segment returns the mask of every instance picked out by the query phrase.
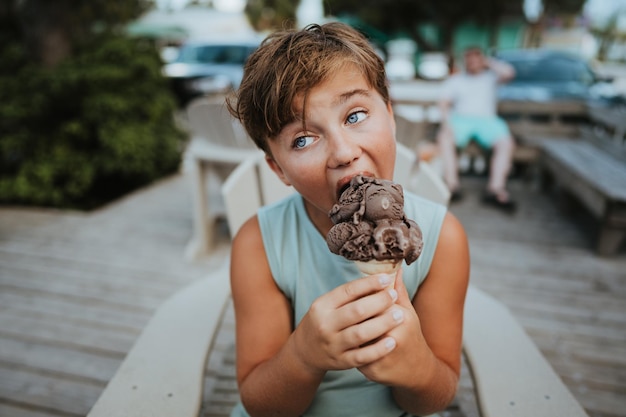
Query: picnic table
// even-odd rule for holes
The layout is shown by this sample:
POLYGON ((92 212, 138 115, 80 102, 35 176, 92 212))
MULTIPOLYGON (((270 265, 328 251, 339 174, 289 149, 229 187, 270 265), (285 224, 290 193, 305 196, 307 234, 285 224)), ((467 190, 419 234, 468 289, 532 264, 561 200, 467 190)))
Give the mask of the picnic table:
POLYGON ((589 107, 589 114, 592 124, 580 130, 579 137, 575 139, 566 139, 544 138, 541 142, 542 155, 541 168, 544 180, 544 188, 553 183, 559 190, 562 204, 567 208, 573 200, 581 203, 598 221, 598 234, 595 245, 597 254, 607 256, 614 255, 620 248, 626 234, 626 144, 624 136, 626 131, 626 110, 614 108, 589 107))

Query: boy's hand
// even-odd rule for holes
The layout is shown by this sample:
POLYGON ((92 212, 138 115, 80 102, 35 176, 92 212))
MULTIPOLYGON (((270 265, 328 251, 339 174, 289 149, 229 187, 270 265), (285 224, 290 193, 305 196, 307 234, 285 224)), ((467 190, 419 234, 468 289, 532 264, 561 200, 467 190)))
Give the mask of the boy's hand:
POLYGON ((402 308, 394 304, 397 298, 397 291, 384 289, 397 277, 382 274, 367 276, 342 285, 317 299, 312 305, 294 332, 294 345, 296 353, 303 365, 313 373, 322 373, 328 370, 340 370, 360 367, 379 360, 395 348, 397 342, 390 336, 382 337, 401 324, 403 317, 402 308))
POLYGON ((402 323, 385 334, 383 338, 391 337, 398 343, 393 353, 383 357, 379 360, 359 367, 360 371, 370 380, 388 385, 402 385, 409 384, 415 380, 420 371, 428 368, 427 364, 433 355, 427 345, 422 333, 419 319, 412 304, 402 278, 402 272, 399 272, 395 287, 398 294, 397 307, 401 309, 404 318, 402 323))

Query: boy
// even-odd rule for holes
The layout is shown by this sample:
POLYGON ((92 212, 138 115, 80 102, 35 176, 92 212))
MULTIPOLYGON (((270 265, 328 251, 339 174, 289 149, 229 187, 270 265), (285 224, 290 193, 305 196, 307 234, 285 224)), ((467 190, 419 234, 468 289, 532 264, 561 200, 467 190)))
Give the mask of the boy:
POLYGON ((283 182, 294 186, 298 193, 261 210, 244 224, 233 241, 231 260, 231 284, 236 316, 237 375, 241 399, 232 416, 384 416, 425 415, 445 408, 454 395, 459 375, 463 308, 469 273, 468 244, 462 226, 445 208, 405 192, 405 213, 422 227, 425 247, 419 259, 395 276, 377 275, 362 277, 353 263, 331 253, 324 238, 332 226, 328 213, 348 181, 358 173, 392 180, 395 158, 395 125, 382 62, 361 34, 340 22, 271 34, 248 60, 236 101, 229 99, 228 106, 266 156, 266 161, 283 182), (395 281, 395 289, 385 290, 385 286, 395 281))

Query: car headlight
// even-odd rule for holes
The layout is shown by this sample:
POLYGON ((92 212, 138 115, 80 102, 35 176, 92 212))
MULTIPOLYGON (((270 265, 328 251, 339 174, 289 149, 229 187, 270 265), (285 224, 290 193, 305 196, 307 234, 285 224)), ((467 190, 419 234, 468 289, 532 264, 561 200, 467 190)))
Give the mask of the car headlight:
POLYGON ((199 78, 191 81, 189 85, 191 90, 201 93, 205 94, 218 93, 222 93, 227 91, 232 88, 232 83, 228 77, 221 75, 215 75, 217 76, 199 78))
POLYGON ((187 64, 181 63, 173 63, 166 65, 162 68, 162 72, 165 77, 174 78, 187 76, 189 71, 187 64))

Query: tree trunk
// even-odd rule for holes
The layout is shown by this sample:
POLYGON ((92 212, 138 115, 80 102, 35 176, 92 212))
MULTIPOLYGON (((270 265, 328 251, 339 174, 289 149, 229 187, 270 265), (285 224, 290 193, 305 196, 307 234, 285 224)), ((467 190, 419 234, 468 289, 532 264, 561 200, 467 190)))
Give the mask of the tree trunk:
POLYGON ((72 54, 72 45, 66 18, 69 9, 65 1, 49 2, 45 0, 22 0, 17 3, 17 15, 26 45, 34 60, 48 68, 53 68, 66 58, 72 54))

